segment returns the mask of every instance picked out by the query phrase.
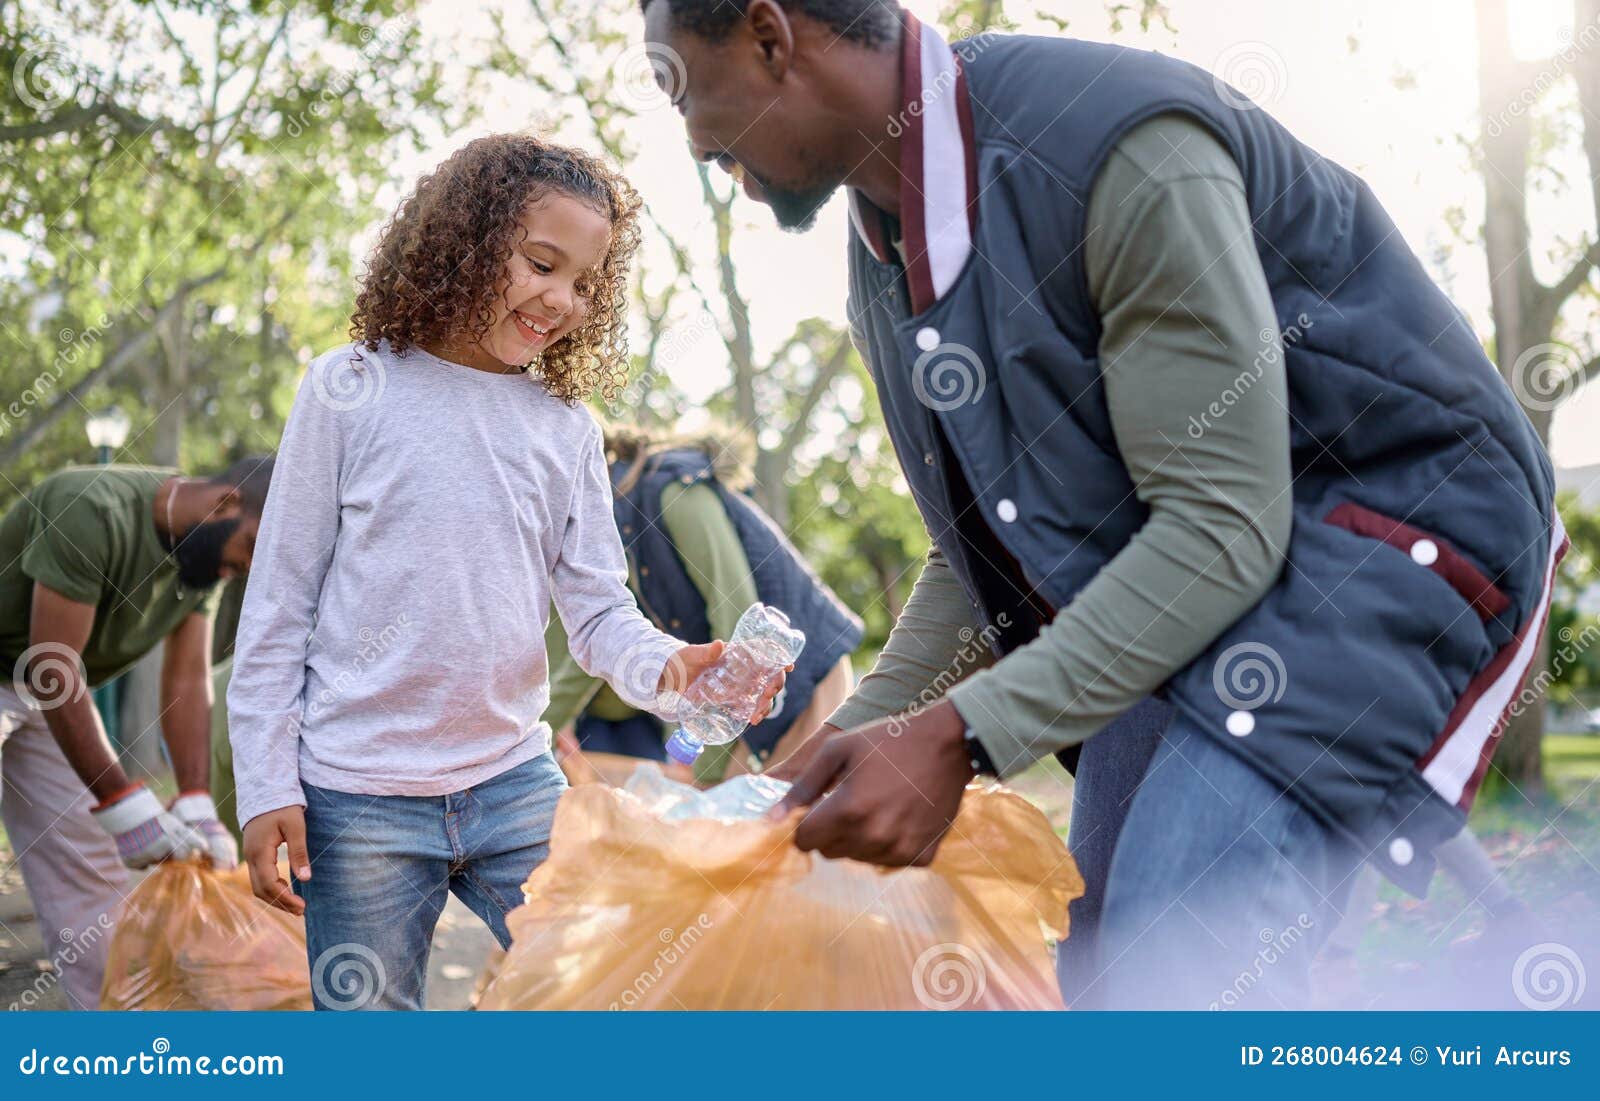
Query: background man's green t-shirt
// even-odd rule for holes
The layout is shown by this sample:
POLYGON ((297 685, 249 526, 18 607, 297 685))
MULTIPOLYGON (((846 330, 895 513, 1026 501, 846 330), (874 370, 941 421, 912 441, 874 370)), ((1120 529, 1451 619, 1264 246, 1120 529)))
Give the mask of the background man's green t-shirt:
POLYGON ((212 613, 218 586, 207 589, 185 588, 178 583, 176 562, 162 545, 154 524, 154 502, 159 486, 178 473, 173 469, 109 465, 67 468, 47 477, 14 504, 0 521, 0 670, 9 675, 28 646, 33 588, 36 581, 70 599, 96 606, 95 624, 82 655, 89 683, 94 686, 116 676, 158 645, 189 615, 197 611, 212 613))

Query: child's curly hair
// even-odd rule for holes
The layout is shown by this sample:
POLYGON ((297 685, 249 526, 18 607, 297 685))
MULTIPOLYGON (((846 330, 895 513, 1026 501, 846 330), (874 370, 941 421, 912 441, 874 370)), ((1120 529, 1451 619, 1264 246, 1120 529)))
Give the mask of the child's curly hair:
POLYGON ((639 198, 622 175, 587 153, 520 134, 500 134, 473 140, 422 179, 387 224, 371 256, 351 320, 350 336, 372 350, 386 340, 395 352, 453 339, 479 339, 491 327, 503 272, 521 238, 518 223, 529 202, 554 193, 569 195, 608 217, 613 227, 608 251, 597 269, 580 279, 577 290, 588 302, 587 320, 530 364, 553 394, 573 404, 598 392, 613 402, 627 381, 627 272, 638 241, 639 198))

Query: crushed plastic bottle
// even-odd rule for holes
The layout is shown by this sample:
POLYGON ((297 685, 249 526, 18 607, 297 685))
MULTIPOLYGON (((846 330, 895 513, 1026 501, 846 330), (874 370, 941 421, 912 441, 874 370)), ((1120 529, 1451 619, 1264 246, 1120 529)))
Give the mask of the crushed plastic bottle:
POLYGON ((741 617, 718 663, 695 679, 683 694, 679 727, 665 743, 669 757, 685 765, 693 762, 707 746, 732 742, 747 728, 765 689, 777 672, 792 664, 805 645, 805 635, 793 627, 784 612, 756 602, 741 617))
POLYGON ((643 802, 650 814, 664 822, 704 819, 725 822, 757 820, 786 795, 791 784, 764 776, 747 774, 733 778, 704 791, 667 778, 654 762, 637 765, 622 789, 643 802))

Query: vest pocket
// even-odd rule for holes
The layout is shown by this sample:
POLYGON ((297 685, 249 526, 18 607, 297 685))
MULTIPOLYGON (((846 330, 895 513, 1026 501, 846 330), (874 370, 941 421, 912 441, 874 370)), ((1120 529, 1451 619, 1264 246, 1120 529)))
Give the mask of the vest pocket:
POLYGON ((1482 621, 1489 622, 1512 606, 1509 597, 1446 540, 1353 502, 1343 502, 1332 509, 1323 517, 1323 522, 1361 536, 1379 541, 1405 553, 1418 565, 1428 569, 1446 581, 1473 609, 1482 621))

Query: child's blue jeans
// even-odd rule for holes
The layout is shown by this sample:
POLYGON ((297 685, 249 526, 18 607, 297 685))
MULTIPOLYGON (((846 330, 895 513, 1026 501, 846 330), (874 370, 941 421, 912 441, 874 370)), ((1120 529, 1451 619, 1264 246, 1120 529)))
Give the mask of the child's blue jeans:
POLYGON ((316 1009, 422 1009, 431 941, 449 890, 483 919, 504 948, 510 945, 504 915, 522 902, 521 885, 547 855, 556 805, 567 784, 559 766, 548 752, 474 787, 449 795, 429 797, 358 795, 303 785, 307 801, 305 813, 312 879, 293 885, 304 901, 313 999, 316 1009))

